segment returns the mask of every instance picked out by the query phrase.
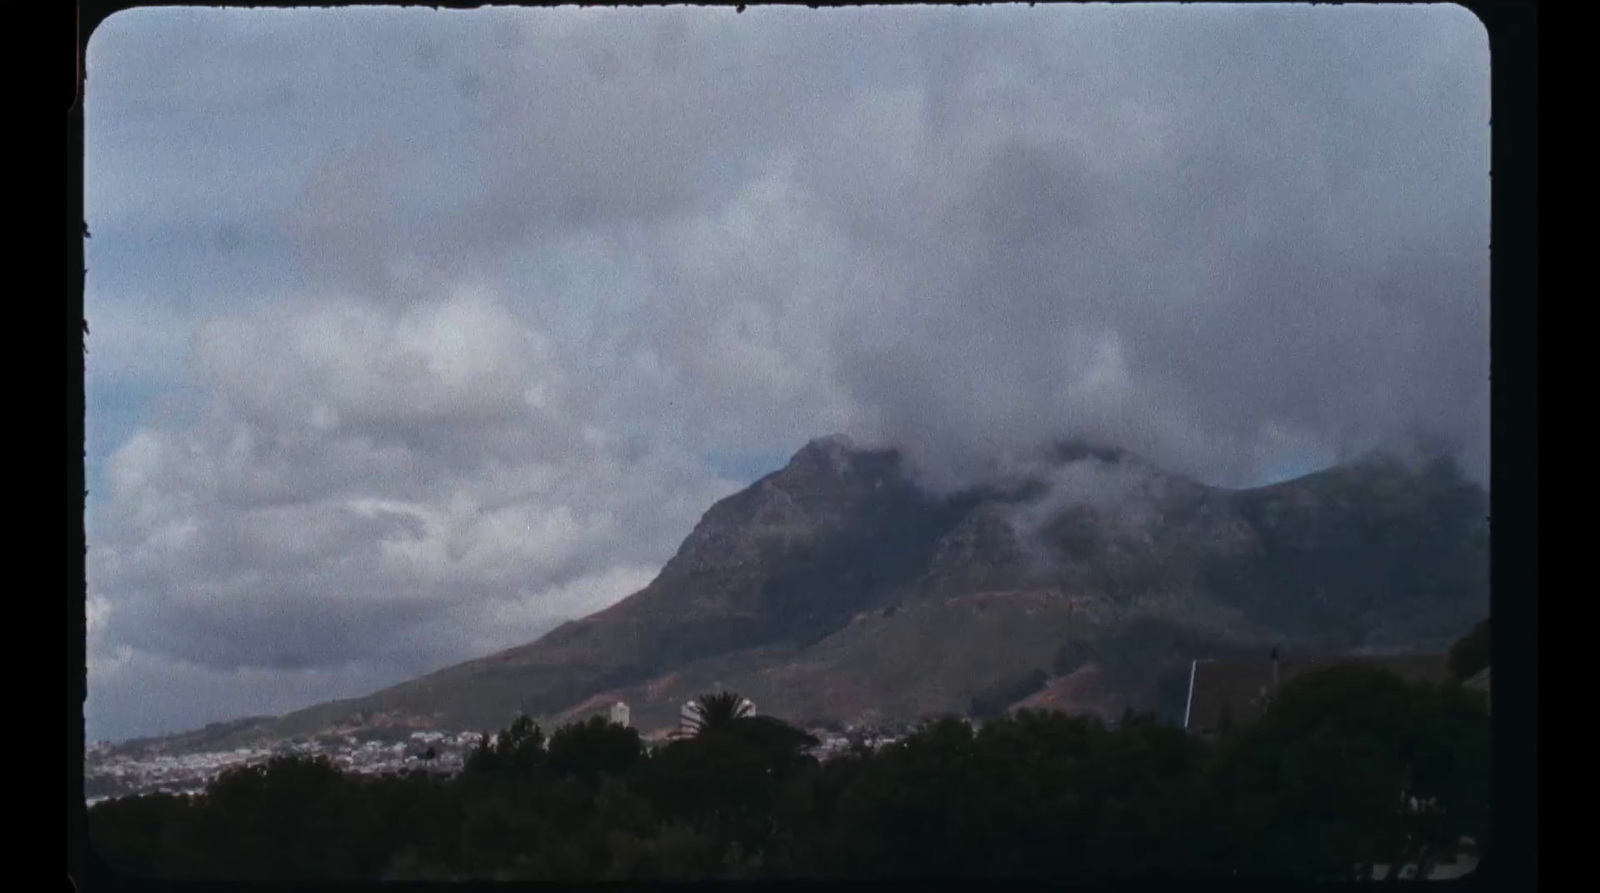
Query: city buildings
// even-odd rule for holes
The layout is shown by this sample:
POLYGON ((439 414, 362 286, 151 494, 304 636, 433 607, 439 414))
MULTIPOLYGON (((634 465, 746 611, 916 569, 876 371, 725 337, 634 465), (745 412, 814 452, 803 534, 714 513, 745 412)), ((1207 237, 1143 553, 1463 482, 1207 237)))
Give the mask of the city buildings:
POLYGON ((226 751, 177 754, 143 753, 120 753, 114 746, 89 747, 85 762, 85 795, 90 805, 109 798, 152 793, 197 794, 221 773, 234 768, 262 764, 276 756, 322 757, 342 771, 370 775, 419 770, 449 774, 460 770, 479 741, 478 733, 414 732, 406 742, 361 741, 348 737, 303 741, 290 741, 226 751))

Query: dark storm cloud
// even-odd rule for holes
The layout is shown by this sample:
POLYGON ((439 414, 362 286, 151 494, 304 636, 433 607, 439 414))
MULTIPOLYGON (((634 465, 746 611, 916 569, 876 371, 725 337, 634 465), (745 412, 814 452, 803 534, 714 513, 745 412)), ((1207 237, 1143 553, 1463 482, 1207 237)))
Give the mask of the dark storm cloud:
MULTIPOLYGON (((119 420, 115 455, 98 455, 105 498, 91 514, 91 715, 128 731, 133 692, 155 691, 146 724, 185 724, 243 713, 349 694, 518 642, 643 586, 706 507, 772 459, 825 432, 904 447, 930 485, 959 485, 1059 435, 1113 441, 1205 481, 1240 485, 1418 434, 1448 444, 1480 475, 1487 465, 1488 63, 1485 35, 1458 7, 1268 7, 1249 5, 700 10, 360 11, 138 11, 111 19, 91 44, 87 101, 92 393, 177 392, 182 411, 90 406, 119 420)), ((1081 480, 1062 489, 1100 500, 1122 489, 1081 480)))

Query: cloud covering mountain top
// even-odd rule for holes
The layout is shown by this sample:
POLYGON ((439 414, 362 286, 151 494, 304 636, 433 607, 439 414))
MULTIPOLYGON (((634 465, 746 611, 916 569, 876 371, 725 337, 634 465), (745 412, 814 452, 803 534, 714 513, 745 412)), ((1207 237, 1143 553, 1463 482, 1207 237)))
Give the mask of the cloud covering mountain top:
POLYGON ((956 487, 984 476, 996 457, 1068 436, 1121 444, 1161 466, 1211 483, 1243 485, 1317 467, 1383 443, 1422 434, 1445 444, 1482 477, 1488 465, 1488 47, 1482 27, 1460 7, 994 7, 836 9, 245 10, 149 9, 118 13, 94 34, 86 63, 90 473, 91 735, 128 736, 347 695, 517 642, 622 597, 650 578, 708 505, 823 432, 902 449, 930 487, 956 487))

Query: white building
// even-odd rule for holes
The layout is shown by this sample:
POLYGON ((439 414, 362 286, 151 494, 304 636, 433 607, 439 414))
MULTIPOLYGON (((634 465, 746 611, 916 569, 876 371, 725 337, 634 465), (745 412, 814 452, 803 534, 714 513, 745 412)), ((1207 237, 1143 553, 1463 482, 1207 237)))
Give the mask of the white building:
POLYGON ((619 701, 610 708, 609 717, 611 723, 626 727, 630 725, 630 711, 628 706, 623 702, 619 701))
MULTIPOLYGON (((690 700, 684 704, 680 711, 680 734, 690 736, 696 733, 701 717, 701 708, 698 700, 690 700)), ((740 703, 739 716, 756 716, 755 704, 745 697, 740 703)))
POLYGON ((699 702, 691 700, 685 703, 680 711, 680 733, 686 736, 693 735, 697 729, 701 713, 699 702))

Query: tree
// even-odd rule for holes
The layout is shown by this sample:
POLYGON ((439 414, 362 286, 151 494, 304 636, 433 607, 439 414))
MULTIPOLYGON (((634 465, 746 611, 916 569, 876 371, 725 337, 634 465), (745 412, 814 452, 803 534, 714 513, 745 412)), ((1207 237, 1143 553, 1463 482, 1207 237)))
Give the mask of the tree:
POLYGON ((1455 686, 1410 685, 1383 669, 1347 665, 1309 673, 1286 684, 1262 718, 1225 742, 1210 781, 1214 825, 1235 863, 1255 873, 1325 877, 1369 876, 1374 865, 1428 864, 1455 849, 1464 835, 1480 841, 1487 828, 1489 725, 1481 700, 1455 686))
POLYGON ((1491 665, 1492 656, 1490 632, 1490 618, 1481 621, 1465 636, 1451 647, 1449 654, 1449 665, 1452 678, 1458 681, 1464 681, 1491 665))
POLYGON ((817 764, 806 750, 817 743, 814 737, 775 718, 751 716, 747 701, 735 694, 726 692, 703 697, 694 703, 701 708, 696 733, 656 750, 642 773, 641 786, 665 817, 685 822, 717 842, 719 870, 735 874, 771 870, 773 847, 792 836, 792 825, 804 819, 795 812, 806 798, 791 790, 807 769, 817 764))
POLYGON ((492 738, 486 735, 481 738, 478 746, 468 760, 464 770, 470 775, 509 773, 525 777, 543 764, 545 756, 545 740, 542 730, 532 719, 520 714, 510 725, 492 738))
POLYGON ((738 720, 751 716, 753 712, 753 708, 749 701, 736 693, 728 691, 701 695, 692 702, 691 715, 689 722, 694 734, 698 735, 729 727, 738 720))
POLYGON ((169 794, 152 794, 108 800, 96 805, 88 810, 88 827, 89 839, 96 854, 117 870, 134 876, 151 877, 194 875, 198 873, 200 853, 192 845, 195 806, 188 798, 169 794))
POLYGON ((1479 694, 1456 686, 1419 686, 1414 735, 1410 745, 1410 792, 1420 807, 1414 811, 1410 858, 1426 872, 1437 859, 1450 860, 1458 852, 1462 838, 1470 838, 1481 853, 1488 847, 1491 770, 1492 731, 1485 702, 1479 694))
POLYGON ((226 878, 265 881, 360 878, 376 875, 387 859, 380 842, 367 832, 376 827, 375 816, 363 809, 365 791, 357 782, 347 779, 325 758, 276 757, 263 764, 227 770, 208 786, 198 814, 201 843, 211 864, 201 872, 226 878))
POLYGON ((819 743, 818 738, 775 717, 759 716, 745 716, 723 727, 723 733, 734 736, 763 755, 768 765, 776 771, 781 772, 793 767, 799 761, 809 759, 807 751, 819 743))
POLYGON ((586 784, 595 785, 606 775, 622 777, 633 771, 644 759, 644 747, 637 730, 612 723, 606 717, 596 716, 585 721, 572 723, 557 730, 550 738, 546 759, 549 770, 556 777, 574 777, 586 784))

